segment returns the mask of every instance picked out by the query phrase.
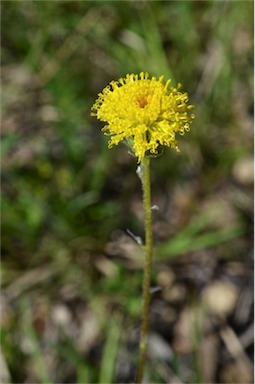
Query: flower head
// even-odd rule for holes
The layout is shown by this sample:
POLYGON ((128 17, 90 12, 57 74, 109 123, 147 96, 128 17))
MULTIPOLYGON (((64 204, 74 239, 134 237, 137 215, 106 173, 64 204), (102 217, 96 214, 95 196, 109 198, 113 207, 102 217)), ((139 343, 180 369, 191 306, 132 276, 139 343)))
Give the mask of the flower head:
POLYGON ((193 105, 188 105, 188 93, 181 93, 181 84, 178 84, 177 88, 172 87, 168 89, 171 79, 163 83, 163 75, 158 80, 155 76, 150 79, 148 73, 141 72, 140 75, 134 74, 127 74, 125 78, 121 78, 117 81, 113 81, 101 92, 92 108, 92 115, 96 116, 99 120, 107 123, 102 130, 106 135, 112 136, 109 142, 109 148, 125 139, 140 162, 143 157, 149 154, 157 154, 160 146, 169 146, 179 151, 175 136, 177 132, 183 134, 190 129, 190 124, 194 118, 194 115, 189 113, 194 107, 193 105))

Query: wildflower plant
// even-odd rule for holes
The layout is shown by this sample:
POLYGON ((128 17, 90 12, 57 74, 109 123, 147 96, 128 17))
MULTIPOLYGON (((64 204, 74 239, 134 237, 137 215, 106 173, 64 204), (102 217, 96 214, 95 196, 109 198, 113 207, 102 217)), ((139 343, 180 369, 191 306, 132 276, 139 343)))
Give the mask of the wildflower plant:
POLYGON ((142 323, 139 349, 140 347, 137 375, 137 384, 142 382, 147 344, 150 295, 150 284, 153 250, 150 170, 150 158, 157 155, 163 146, 167 146, 179 151, 176 133, 182 135, 190 130, 190 125, 195 117, 192 111, 194 106, 188 104, 188 94, 181 91, 181 83, 174 87, 169 88, 171 80, 164 82, 163 77, 149 77, 148 73, 142 72, 138 74, 127 74, 125 78, 113 81, 102 90, 92 108, 91 114, 107 124, 101 129, 105 135, 110 136, 109 148, 122 142, 126 143, 129 149, 135 156, 140 167, 140 174, 143 190, 144 221, 145 227, 145 264, 144 269, 142 323))

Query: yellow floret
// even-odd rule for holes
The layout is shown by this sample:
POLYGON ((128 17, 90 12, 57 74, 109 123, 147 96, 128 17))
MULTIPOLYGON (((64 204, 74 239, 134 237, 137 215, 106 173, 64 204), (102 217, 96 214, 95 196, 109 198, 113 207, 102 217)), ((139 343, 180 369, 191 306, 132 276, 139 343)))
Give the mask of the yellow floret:
POLYGON ((141 72, 139 76, 134 74, 129 74, 117 81, 112 81, 98 96, 98 98, 92 108, 92 115, 96 116, 99 120, 107 123, 102 130, 107 135, 111 136, 109 143, 109 148, 117 144, 125 138, 140 163, 143 157, 149 154, 157 154, 159 146, 169 146, 179 151, 175 136, 176 132, 183 134, 190 129, 190 124, 194 118, 194 115, 189 113, 194 107, 193 105, 188 105, 188 94, 180 92, 181 86, 179 83, 176 89, 172 87, 168 89, 171 79, 164 83, 162 75, 157 81, 156 77, 149 78, 148 73, 141 72))

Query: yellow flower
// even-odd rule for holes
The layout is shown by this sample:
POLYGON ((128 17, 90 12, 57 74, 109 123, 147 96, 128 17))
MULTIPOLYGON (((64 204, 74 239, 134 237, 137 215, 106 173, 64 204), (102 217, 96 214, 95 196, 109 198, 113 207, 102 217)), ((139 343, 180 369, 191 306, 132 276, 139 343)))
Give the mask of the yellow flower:
POLYGON ((140 75, 134 74, 127 74, 125 78, 121 78, 117 81, 113 81, 101 92, 92 108, 92 115, 97 117, 99 120, 107 123, 102 130, 107 135, 111 136, 109 143, 110 148, 124 139, 128 144, 140 162, 143 157, 150 154, 157 154, 160 145, 170 146, 179 152, 175 135, 178 131, 181 135, 190 130, 190 124, 195 116, 188 113, 195 107, 192 105, 188 105, 188 94, 180 92, 181 84, 178 84, 177 88, 172 87, 168 89, 171 79, 164 83, 162 75, 158 80, 155 76, 150 79, 148 73, 141 72, 140 75))

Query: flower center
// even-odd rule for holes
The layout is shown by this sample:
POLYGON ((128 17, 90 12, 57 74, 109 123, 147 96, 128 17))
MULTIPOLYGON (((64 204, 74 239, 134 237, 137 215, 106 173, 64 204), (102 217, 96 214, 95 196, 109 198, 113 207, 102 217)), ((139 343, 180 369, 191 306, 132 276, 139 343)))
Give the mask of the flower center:
POLYGON ((143 95, 141 95, 137 100, 138 104, 140 108, 145 108, 145 107, 148 103, 148 101, 147 96, 143 95))

